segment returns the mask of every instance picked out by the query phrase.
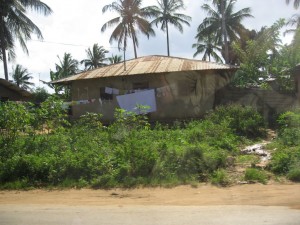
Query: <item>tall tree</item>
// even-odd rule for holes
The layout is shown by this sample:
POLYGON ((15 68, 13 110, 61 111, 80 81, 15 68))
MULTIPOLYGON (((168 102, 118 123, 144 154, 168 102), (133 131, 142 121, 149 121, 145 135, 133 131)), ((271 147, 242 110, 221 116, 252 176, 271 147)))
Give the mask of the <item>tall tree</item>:
POLYGON ((35 85, 31 82, 29 80, 33 78, 26 68, 24 68, 20 65, 18 63, 14 69, 13 67, 13 71, 12 76, 13 80, 16 84, 17 86, 22 88, 26 90, 30 90, 32 88, 29 86, 33 86, 35 85))
POLYGON ((229 50, 228 46, 230 42, 237 40, 241 32, 245 29, 241 22, 246 18, 252 17, 250 8, 244 8, 234 13, 234 5, 237 0, 213 0, 213 7, 208 4, 202 5, 202 9, 206 11, 208 15, 198 27, 198 35, 201 36, 214 35, 217 39, 217 43, 220 45, 224 45, 225 51, 224 58, 226 63, 230 62, 229 61, 229 50))
POLYGON ((286 30, 284 33, 284 34, 293 33, 295 34, 298 29, 299 31, 300 25, 300 14, 295 14, 287 21, 286 25, 289 26, 294 26, 294 28, 286 30))
MULTIPOLYGON (((300 4, 300 0, 294 0, 294 8, 297 9, 298 9, 300 4)), ((289 4, 290 2, 290 0, 286 0, 286 4, 289 4)))
POLYGON ((161 24, 161 30, 165 31, 167 35, 167 53, 169 57, 170 55, 169 40, 169 25, 172 25, 182 33, 183 33, 183 28, 182 24, 184 24, 190 26, 189 21, 191 21, 192 17, 179 13, 176 12, 184 8, 184 4, 182 0, 157 0, 159 7, 154 7, 155 12, 157 16, 151 23, 156 25, 161 24))
POLYGON ((120 55, 113 55, 112 53, 112 56, 108 58, 108 59, 110 63, 110 64, 114 64, 119 63, 122 61, 122 56, 120 55))
POLYGON ((86 70, 94 69, 100 67, 107 65, 107 64, 103 62, 107 60, 105 56, 106 52, 107 53, 109 52, 102 47, 104 46, 99 46, 98 44, 94 44, 91 50, 89 47, 86 51, 87 57, 88 58, 81 61, 81 64, 84 64, 86 70))
MULTIPOLYGON (((55 64, 55 67, 56 71, 54 71, 50 70, 50 77, 51 81, 53 81, 61 79, 69 76, 74 75, 78 72, 79 72, 78 65, 78 61, 74 59, 70 53, 64 53, 64 55, 62 59, 58 56, 59 62, 58 64, 55 64)), ((70 96, 70 91, 69 87, 59 85, 48 83, 49 87, 54 88, 56 94, 59 94, 59 92, 64 91, 65 98, 69 98, 70 96)))
POLYGON ((31 35, 34 34, 40 39, 43 39, 42 34, 40 30, 26 15, 26 10, 31 9, 37 12, 42 13, 46 16, 52 13, 52 11, 49 6, 39 0, 0 0, 0 41, 2 58, 4 69, 5 79, 8 80, 7 60, 6 51, 14 48, 15 44, 15 40, 17 39, 25 52, 28 53, 28 50, 26 46, 26 41, 31 39, 31 35))
POLYGON ((198 37, 198 42, 192 45, 193 48, 196 48, 196 52, 194 53, 193 57, 195 57, 199 54, 204 53, 203 56, 202 60, 206 60, 211 61, 211 57, 212 58, 217 62, 222 62, 222 60, 218 54, 221 50, 221 48, 216 44, 215 39, 210 35, 208 36, 204 37, 198 37))
POLYGON ((104 13, 108 11, 108 10, 113 11, 120 15, 116 17, 107 22, 102 26, 101 31, 105 32, 108 27, 116 26, 111 35, 109 42, 117 41, 119 50, 126 51, 127 45, 127 38, 132 38, 135 58, 137 58, 137 48, 139 44, 137 36, 137 32, 139 31, 147 36, 148 38, 155 35, 155 33, 147 19, 156 15, 152 9, 153 6, 141 7, 142 3, 142 0, 117 0, 112 3, 103 7, 102 12, 104 13))
POLYGON ((270 27, 264 27, 258 32, 254 35, 252 39, 247 40, 245 45, 241 42, 234 42, 232 45, 233 49, 237 56, 240 62, 240 68, 237 72, 234 81, 235 84, 239 86, 256 85, 261 84, 264 80, 270 73, 270 65, 274 59, 278 56, 278 51, 281 47, 280 33, 280 29, 284 26, 284 20, 279 20, 270 27))

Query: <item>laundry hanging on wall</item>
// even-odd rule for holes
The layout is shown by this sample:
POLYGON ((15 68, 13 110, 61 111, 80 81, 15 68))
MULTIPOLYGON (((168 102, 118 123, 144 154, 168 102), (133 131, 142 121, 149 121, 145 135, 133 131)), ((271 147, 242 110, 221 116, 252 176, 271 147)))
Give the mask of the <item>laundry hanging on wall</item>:
POLYGON ((158 109, 156 107, 155 90, 153 89, 149 90, 140 91, 135 93, 134 93, 123 95, 116 96, 117 101, 120 107, 121 108, 127 111, 134 112, 137 114, 145 113, 154 112, 158 109), (145 109, 141 111, 138 107, 138 105, 146 106, 150 107, 145 109))
MULTIPOLYGON (((140 92, 146 90, 137 89, 139 90, 123 90, 115 88, 107 87, 105 87, 105 92, 106 94, 121 95, 129 94, 134 93, 140 92)), ((154 89, 156 93, 156 97, 164 97, 171 92, 171 89, 174 88, 174 85, 170 85, 166 86, 160 87, 154 89)))
POLYGON ((66 109, 70 106, 78 105, 87 104, 93 103, 97 100, 95 99, 90 99, 86 100, 80 100, 68 102, 64 102, 62 105, 62 108, 65 109, 66 109))

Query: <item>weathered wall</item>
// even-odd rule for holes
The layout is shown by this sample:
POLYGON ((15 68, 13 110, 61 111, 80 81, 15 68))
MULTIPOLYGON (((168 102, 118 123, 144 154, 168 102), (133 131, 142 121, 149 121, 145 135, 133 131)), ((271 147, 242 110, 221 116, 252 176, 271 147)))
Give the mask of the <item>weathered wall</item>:
POLYGON ((149 82, 149 89, 156 89, 164 87, 164 92, 162 93, 157 90, 155 95, 157 107, 157 111, 149 114, 151 120, 168 120, 190 118, 198 117, 208 110, 212 109, 214 105, 216 91, 228 84, 230 75, 224 72, 221 74, 216 71, 196 71, 194 72, 186 72, 166 73, 150 75, 144 75, 121 77, 115 77, 74 81, 72 84, 72 100, 76 101, 88 99, 96 99, 96 101, 90 104, 72 106, 73 113, 73 117, 77 118, 87 112, 102 113, 104 121, 109 121, 113 120, 115 108, 119 107, 116 99, 116 95, 114 95, 112 100, 105 100, 99 101, 100 95, 100 88, 107 87, 128 91, 133 89, 135 83, 149 82))
POLYGON ((25 97, 24 97, 17 92, 10 89, 0 84, 0 101, 1 99, 5 99, 7 98, 11 101, 25 101, 29 99, 25 97))
POLYGON ((274 122, 275 116, 297 105, 297 99, 296 95, 288 94, 282 94, 278 92, 271 90, 264 90, 252 88, 246 89, 248 88, 243 88, 243 89, 231 87, 226 87, 217 92, 216 97, 216 105, 229 104, 238 104, 252 107, 263 113, 265 120, 270 122, 270 123, 274 122))

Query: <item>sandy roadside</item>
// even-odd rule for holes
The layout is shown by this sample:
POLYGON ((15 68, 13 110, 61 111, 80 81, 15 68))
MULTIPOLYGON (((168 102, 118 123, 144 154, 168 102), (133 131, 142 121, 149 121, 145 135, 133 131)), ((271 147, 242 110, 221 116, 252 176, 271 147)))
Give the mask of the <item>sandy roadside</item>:
POLYGON ((220 188, 205 184, 201 184, 196 188, 189 186, 180 186, 168 189, 164 188, 148 188, 126 189, 96 190, 87 189, 75 190, 41 190, 19 191, 0 191, 0 205, 14 204, 18 205, 35 204, 40 205, 49 204, 73 206, 111 206, 134 205, 155 205, 178 206, 192 206, 237 205, 279 206, 285 206, 300 210, 300 184, 267 184, 269 185, 255 184, 239 185, 226 188, 220 188))

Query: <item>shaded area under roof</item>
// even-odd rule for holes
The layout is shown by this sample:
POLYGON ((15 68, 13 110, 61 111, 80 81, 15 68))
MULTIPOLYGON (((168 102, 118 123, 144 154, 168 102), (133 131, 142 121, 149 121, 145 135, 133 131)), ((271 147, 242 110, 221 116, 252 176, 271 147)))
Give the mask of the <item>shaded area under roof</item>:
POLYGON ((30 97, 32 94, 29 92, 19 87, 15 84, 8 81, 4 79, 0 78, 0 85, 4 85, 3 86, 18 93, 22 96, 25 97, 30 97))
POLYGON ((228 65, 210 62, 198 60, 187 59, 175 57, 159 56, 155 55, 151 56, 140 57, 136 59, 132 59, 125 62, 126 66, 126 71, 124 66, 124 62, 110 65, 92 70, 86 71, 79 74, 55 81, 51 83, 68 83, 72 81, 78 80, 100 78, 110 77, 125 76, 145 74, 154 74, 170 72, 187 71, 215 70, 236 70, 238 67, 228 65))

